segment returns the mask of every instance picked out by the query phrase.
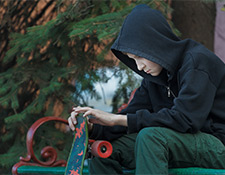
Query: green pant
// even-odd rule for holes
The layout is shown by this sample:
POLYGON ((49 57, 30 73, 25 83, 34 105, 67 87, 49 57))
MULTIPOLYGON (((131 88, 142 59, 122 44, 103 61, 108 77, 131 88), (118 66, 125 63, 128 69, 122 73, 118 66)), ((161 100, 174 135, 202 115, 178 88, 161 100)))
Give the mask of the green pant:
POLYGON ((171 168, 192 167, 215 168, 225 168, 225 147, 220 140, 213 136, 205 133, 199 132, 195 134, 185 134, 177 132, 167 128, 157 127, 151 127, 142 129, 138 134, 132 134, 126 135, 112 142, 113 148, 113 153, 110 158, 105 159, 97 158, 93 158, 90 164, 90 174, 122 174, 122 167, 130 169, 136 169, 136 174, 168 174, 168 169, 171 168))

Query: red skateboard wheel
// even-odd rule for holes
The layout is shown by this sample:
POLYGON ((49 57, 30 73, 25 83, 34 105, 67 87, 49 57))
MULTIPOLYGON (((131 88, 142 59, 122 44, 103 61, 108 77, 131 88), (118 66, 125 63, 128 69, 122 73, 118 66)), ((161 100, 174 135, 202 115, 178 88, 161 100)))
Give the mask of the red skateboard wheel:
POLYGON ((92 155, 94 155, 96 157, 107 158, 112 154, 113 148, 110 142, 106 141, 95 141, 91 146, 91 151, 92 155))

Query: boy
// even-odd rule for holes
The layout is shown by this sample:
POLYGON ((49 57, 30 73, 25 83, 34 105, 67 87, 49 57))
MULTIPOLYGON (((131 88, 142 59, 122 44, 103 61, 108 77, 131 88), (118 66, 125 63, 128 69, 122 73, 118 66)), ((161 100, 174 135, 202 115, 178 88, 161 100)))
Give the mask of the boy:
POLYGON ((225 67, 222 61, 202 45, 190 39, 180 40, 172 31, 166 20, 159 11, 151 9, 146 5, 139 5, 127 16, 117 39, 112 46, 112 51, 116 57, 133 70, 144 78, 141 85, 136 92, 128 107, 119 114, 112 114, 87 107, 76 107, 68 120, 72 131, 76 122, 75 116, 82 112, 86 118, 90 115, 95 117, 89 119, 89 129, 91 133, 91 138, 110 140, 113 145, 114 150, 112 156, 107 159, 94 158, 91 163, 90 168, 91 174, 122 174, 122 167, 133 169, 136 168, 136 174, 168 174, 168 169, 172 167, 191 167, 195 166, 209 168, 225 168, 225 112, 224 108, 225 104, 225 67))

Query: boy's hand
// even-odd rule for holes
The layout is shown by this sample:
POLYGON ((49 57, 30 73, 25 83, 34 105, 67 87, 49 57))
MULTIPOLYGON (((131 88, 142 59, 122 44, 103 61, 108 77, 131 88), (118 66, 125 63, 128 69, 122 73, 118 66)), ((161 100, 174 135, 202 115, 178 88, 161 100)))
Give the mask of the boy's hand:
MULTIPOLYGON (((75 106, 72 110, 70 117, 68 119, 69 126, 71 129, 71 130, 75 131, 75 125, 77 124, 77 120, 76 117, 80 114, 76 112, 75 111, 76 107, 75 106)), ((87 117, 88 129, 89 133, 92 129, 93 128, 93 124, 89 122, 89 120, 87 117)))

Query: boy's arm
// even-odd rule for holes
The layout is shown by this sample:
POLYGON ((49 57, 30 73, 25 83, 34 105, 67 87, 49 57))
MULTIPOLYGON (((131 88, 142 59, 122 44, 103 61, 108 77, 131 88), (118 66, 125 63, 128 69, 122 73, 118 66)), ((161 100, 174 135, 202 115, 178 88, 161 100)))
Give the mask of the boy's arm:
POLYGON ((106 112, 96 109, 95 109, 88 107, 77 107, 76 109, 75 107, 75 112, 79 114, 79 113, 83 113, 83 117, 85 117, 92 116, 89 118, 89 122, 95 124, 97 124, 105 126, 113 126, 118 125, 123 126, 127 126, 127 117, 126 115, 118 114, 114 114, 106 112))
MULTIPOLYGON (((134 114, 135 114, 136 111, 144 108, 150 111, 152 110, 152 106, 151 105, 150 100, 148 97, 148 92, 146 88, 146 83, 144 79, 141 86, 137 89, 133 98, 126 109, 122 110, 121 112, 117 114, 113 114, 98 110, 87 107, 81 109, 80 107, 79 112, 82 113, 88 112, 84 115, 86 116, 95 115, 99 116, 96 118, 98 119, 90 117, 90 123, 96 123, 92 126, 91 124, 90 138, 94 139, 98 139, 113 140, 122 136, 123 135, 128 133, 127 130, 128 125, 127 118, 127 113, 134 114)), ((68 120, 73 126, 72 121, 76 119, 70 119, 71 117, 68 120)), ((76 115, 79 114, 77 110, 76 115)), ((74 126, 69 127, 72 129, 73 127, 74 126)))
POLYGON ((83 116, 88 118, 88 125, 89 130, 90 138, 99 140, 100 139, 109 140, 113 140, 120 137, 125 134, 127 133, 127 119, 126 115, 108 113, 100 110, 95 109, 88 107, 76 107, 72 113, 68 120, 70 128, 75 131, 76 120, 76 116, 81 113, 83 113, 83 116))

